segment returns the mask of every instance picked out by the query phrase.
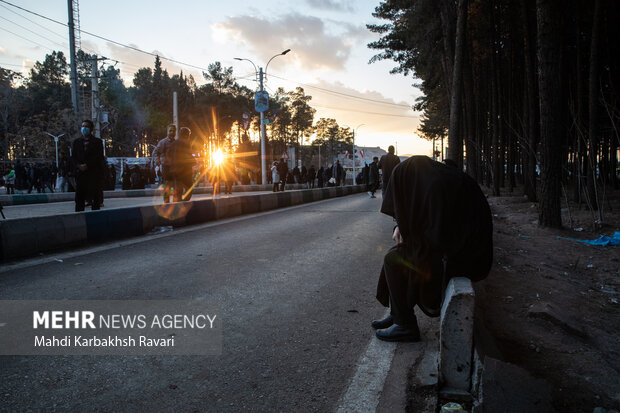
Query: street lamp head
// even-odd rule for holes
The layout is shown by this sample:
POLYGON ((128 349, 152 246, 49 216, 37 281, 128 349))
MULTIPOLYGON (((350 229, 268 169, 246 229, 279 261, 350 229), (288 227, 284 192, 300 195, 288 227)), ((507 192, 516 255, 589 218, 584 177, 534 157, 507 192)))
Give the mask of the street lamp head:
POLYGON ((282 55, 284 55, 291 51, 290 47, 289 49, 284 50, 281 54, 282 55))
POLYGON ((235 57, 234 60, 239 60, 240 61, 244 59, 236 57, 235 57))

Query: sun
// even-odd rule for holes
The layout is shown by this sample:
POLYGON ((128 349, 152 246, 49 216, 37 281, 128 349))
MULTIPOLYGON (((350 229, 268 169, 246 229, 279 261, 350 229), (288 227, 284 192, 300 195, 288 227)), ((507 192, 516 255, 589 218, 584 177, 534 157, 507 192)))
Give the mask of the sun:
POLYGON ((221 149, 216 150, 218 151, 213 152, 212 157, 215 164, 215 165, 219 165, 223 162, 224 158, 224 155, 221 149))

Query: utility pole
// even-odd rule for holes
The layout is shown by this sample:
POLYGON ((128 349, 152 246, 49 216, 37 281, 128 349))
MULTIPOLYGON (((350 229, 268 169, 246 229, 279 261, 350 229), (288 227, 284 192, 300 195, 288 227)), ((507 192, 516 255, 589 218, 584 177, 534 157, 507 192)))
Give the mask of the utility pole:
POLYGON ((76 61, 75 40, 74 17, 73 0, 67 0, 68 4, 68 18, 70 50, 70 71, 71 89, 71 93, 74 116, 75 124, 77 125, 79 121, 78 93, 77 76, 76 61))
POLYGON ((173 122, 176 128, 176 136, 180 135, 179 134, 179 130, 178 111, 178 102, 177 93, 175 90, 173 93, 173 122))
POLYGON ((355 130, 353 130, 353 170, 352 168, 353 174, 353 185, 357 185, 356 180, 356 159, 355 140, 355 130))
MULTIPOLYGON (((262 184, 265 185, 267 184, 266 168, 266 143, 265 145, 266 136, 264 118, 264 112, 262 111, 260 112, 261 134, 261 166, 262 184)), ((263 68, 259 66, 259 86, 261 94, 262 94, 264 90, 263 83, 263 68)))
MULTIPOLYGON (((107 59, 104 57, 98 58, 97 55, 93 55, 91 60, 91 114, 92 120, 94 124, 94 128, 93 135, 96 137, 101 139, 100 109, 101 109, 99 101, 98 72, 98 61, 107 59)), ((103 141, 104 156, 106 155, 105 150, 106 145, 104 139, 103 141)))
MULTIPOLYGON (((93 60, 91 60, 91 102, 91 108, 92 120, 95 126, 95 129, 93 135, 98 138, 101 138, 99 116, 99 99, 98 76, 98 69, 97 64, 98 60, 96 54, 93 60)), ((105 144, 104 146, 104 154, 105 152, 105 144)))

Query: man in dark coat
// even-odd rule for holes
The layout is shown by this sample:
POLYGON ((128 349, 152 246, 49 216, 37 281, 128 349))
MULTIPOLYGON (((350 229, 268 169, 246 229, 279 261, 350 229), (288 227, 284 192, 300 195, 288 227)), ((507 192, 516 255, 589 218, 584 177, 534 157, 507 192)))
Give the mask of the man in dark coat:
POLYGON ((176 133, 176 128, 175 124, 169 124, 167 130, 167 136, 159 141, 152 154, 152 157, 156 166, 159 166, 162 174, 162 181, 164 185, 163 190, 163 199, 164 203, 168 203, 173 194, 172 189, 174 178, 171 173, 173 166, 173 149, 176 133))
POLYGON ((195 159, 192 153, 192 149, 190 137, 191 133, 190 129, 186 127, 179 128, 179 136, 178 140, 174 142, 173 151, 173 158, 172 175, 174 179, 174 202, 187 201, 191 199, 193 187, 193 167, 195 164, 195 159))
POLYGON ((322 166, 318 169, 317 174, 317 187, 319 188, 323 188, 324 184, 324 180, 323 182, 324 176, 324 169, 322 166))
POLYGON ((77 171, 76 183, 75 208, 75 212, 84 211, 86 199, 92 200, 92 210, 99 210, 101 201, 99 194, 103 180, 103 163, 104 165, 103 145, 101 140, 92 135, 94 127, 93 122, 87 119, 82 122, 81 132, 81 136, 74 140, 72 152, 72 161, 77 171))
POLYGON ((310 165, 312 166, 309 168, 307 177, 308 181, 308 187, 311 188, 315 188, 315 184, 316 172, 314 165, 310 165))
POLYGON ((368 181, 367 187, 370 198, 376 198, 375 193, 378 187, 379 183, 379 177, 377 161, 378 161, 378 157, 373 157, 373 161, 368 168, 368 181))
POLYGON ((431 317, 439 315, 445 288, 450 277, 463 276, 475 281, 483 279, 487 276, 492 264, 492 217, 487 201, 475 180, 454 167, 439 163, 425 156, 413 156, 394 168, 381 208, 381 212, 393 217, 397 223, 393 237, 397 244, 386 254, 377 289, 377 298, 385 307, 390 306, 390 315, 384 319, 373 322, 372 326, 378 329, 376 334, 379 339, 389 341, 419 341, 420 334, 413 309, 416 305, 426 314, 431 317))
POLYGON ((278 164, 278 172, 280 179, 280 191, 284 191, 285 186, 287 181, 287 177, 289 172, 288 167, 286 163, 283 158, 281 158, 278 164))
POLYGON ((394 154, 395 150, 394 146, 390 145, 388 148, 388 153, 382 156, 379 161, 378 166, 382 171, 382 195, 385 196, 385 192, 393 170, 400 162, 400 158, 394 154))
POLYGON ((335 186, 340 186, 343 178, 343 169, 341 165, 337 159, 335 163, 332 168, 332 176, 335 180, 335 186))

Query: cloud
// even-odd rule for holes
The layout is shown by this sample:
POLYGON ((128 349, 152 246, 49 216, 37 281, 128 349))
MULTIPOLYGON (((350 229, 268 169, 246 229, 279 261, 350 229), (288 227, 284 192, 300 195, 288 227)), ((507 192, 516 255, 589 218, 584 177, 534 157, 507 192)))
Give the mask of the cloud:
POLYGON ((312 96, 311 105, 317 109, 316 120, 321 117, 334 117, 341 126, 345 125, 353 128, 360 124, 364 124, 365 132, 375 132, 389 131, 403 135, 410 135, 418 128, 419 114, 413 112, 410 106, 413 102, 413 96, 411 102, 397 101, 386 97, 380 92, 373 90, 360 91, 346 86, 340 82, 332 82, 320 80, 304 88, 306 94, 312 96))
POLYGON ((306 0, 306 3, 311 7, 316 9, 337 11, 341 11, 345 12, 346 11, 351 12, 355 10, 351 1, 346 1, 324 0, 306 0))
POLYGON ((361 29, 346 23, 326 22, 316 17, 290 14, 274 19, 268 19, 252 16, 245 16, 229 17, 223 22, 212 26, 215 38, 223 38, 234 39, 250 48, 253 54, 259 56, 263 62, 279 51, 290 48, 292 53, 277 63, 284 66, 292 62, 307 70, 343 70, 347 61, 351 54, 352 47, 360 41, 359 37, 365 34, 361 29))

